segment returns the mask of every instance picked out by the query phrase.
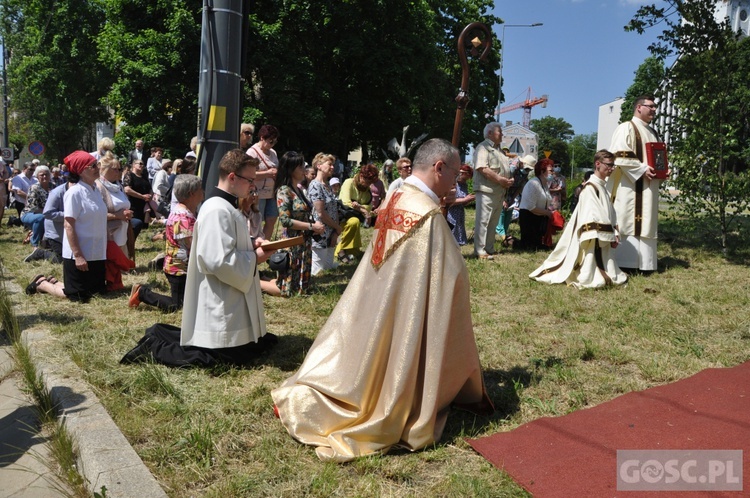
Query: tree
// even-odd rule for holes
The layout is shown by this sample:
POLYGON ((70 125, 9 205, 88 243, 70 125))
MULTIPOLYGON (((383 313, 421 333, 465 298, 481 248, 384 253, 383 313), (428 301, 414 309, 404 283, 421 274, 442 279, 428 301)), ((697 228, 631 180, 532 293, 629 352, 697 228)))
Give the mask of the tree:
MULTIPOLYGON (((309 1, 283 2, 276 0, 251 6, 248 66, 246 70, 246 100, 253 113, 281 128, 282 147, 299 149, 308 154, 324 150, 344 155, 361 144, 372 144, 377 151, 408 123, 414 133, 428 132, 432 136, 451 137, 455 112, 454 98, 460 83, 460 67, 456 51, 456 40, 465 24, 482 19, 491 26, 498 19, 484 14, 492 3, 485 0, 455 0, 448 2, 403 2, 396 0, 373 2, 309 1)), ((470 101, 464 124, 462 144, 475 141, 484 123, 483 116, 495 98, 497 87, 494 71, 498 66, 497 52, 493 51, 488 65, 481 67, 472 62, 470 101)))
POLYGON ((597 133, 585 134, 576 135, 568 142, 568 152, 571 159, 570 165, 573 170, 586 169, 592 169, 593 165, 593 158, 596 152, 597 138, 597 133))
POLYGON ((187 150, 191 137, 196 134, 202 0, 101 0, 105 8, 106 24, 96 43, 100 63, 118 76, 107 93, 107 102, 115 111, 117 118, 125 122, 118 134, 116 141, 118 153, 122 155, 132 148, 136 139, 142 138, 148 147, 159 146, 165 148, 165 157, 182 157, 187 150))
POLYGON ((633 115, 633 109, 636 98, 641 95, 655 95, 664 80, 665 74, 665 70, 663 62, 658 57, 650 56, 639 66, 635 73, 635 77, 634 81, 625 93, 624 101, 621 108, 621 113, 620 122, 622 123, 631 119, 633 115))
POLYGON ((668 96, 674 111, 662 131, 670 136, 670 163, 676 171, 675 186, 679 193, 674 199, 678 216, 692 220, 717 239, 725 255, 729 247, 733 226, 742 231, 742 225, 736 222, 749 205, 750 182, 747 169, 750 158, 750 112, 750 88, 746 76, 750 67, 750 40, 733 32, 727 21, 717 22, 714 18, 715 1, 703 0, 683 1, 669 0, 663 9, 653 5, 641 7, 626 28, 641 33, 646 29, 661 23, 666 26, 657 43, 650 47, 652 54, 661 58, 678 54, 678 60, 667 72, 664 96, 668 96))
POLYGON ((103 23, 103 11, 99 1, 61 0, 53 2, 42 0, 2 0, 0 7, 2 18, 0 26, 4 42, 10 53, 7 70, 11 112, 18 116, 8 124, 13 126, 9 131, 13 141, 27 143, 33 139, 41 140, 47 147, 46 157, 60 160, 71 151, 91 145, 84 142, 84 137, 92 133, 94 123, 108 118, 102 100, 110 83, 110 75, 96 61, 95 41, 103 23))
POLYGON ((538 137, 539 151, 542 152, 546 150, 552 151, 550 158, 562 165, 564 171, 569 171, 570 164, 568 148, 567 142, 573 138, 574 134, 572 126, 562 118, 557 118, 550 116, 531 120, 530 127, 533 132, 537 133, 538 137))

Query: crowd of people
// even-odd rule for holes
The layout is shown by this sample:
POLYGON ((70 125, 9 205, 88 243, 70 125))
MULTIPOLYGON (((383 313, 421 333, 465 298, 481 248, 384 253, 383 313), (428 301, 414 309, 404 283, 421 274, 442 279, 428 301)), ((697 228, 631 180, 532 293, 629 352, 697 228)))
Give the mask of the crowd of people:
MULTIPOLYGON (((340 300, 310 348, 299 370, 272 392, 275 413, 293 438, 316 447, 319 458, 339 462, 388 450, 395 445, 413 449, 424 448, 440 438, 451 403, 483 414, 494 410, 485 390, 471 321, 468 272, 458 245, 467 243, 465 206, 476 201, 474 255, 481 260, 493 260, 499 227, 508 239, 508 221, 517 207, 522 249, 547 248, 551 222, 562 205, 555 204, 556 173, 553 161, 526 156, 514 161, 500 147, 502 128, 490 122, 471 165, 461 164, 457 147, 442 139, 427 140, 417 151, 413 161, 402 157, 387 170, 366 163, 350 178, 338 177, 336 156, 317 153, 308 166, 302 154, 289 150, 279 157, 273 148, 280 136, 278 128, 264 124, 256 144, 252 144, 253 126, 243 123, 238 147, 221 158, 217 184, 204 194, 190 152, 170 174, 157 147, 151 155, 160 165, 145 166, 142 141, 131 154, 132 171, 125 173, 106 142, 95 154, 78 150, 65 158, 66 182, 52 189, 49 168, 29 166, 18 184, 28 182, 22 210, 34 244, 41 243, 37 213, 62 229, 59 238, 64 282, 40 274, 25 289, 81 302, 117 286, 117 257, 134 258, 127 240, 154 207, 152 194, 173 199, 165 224, 164 270, 172 295, 161 296, 145 285, 134 284, 127 303, 133 308, 145 303, 170 312, 182 309, 181 328, 155 324, 121 362, 134 363, 149 359, 172 366, 226 364, 241 365, 279 341, 266 327, 262 293, 288 297, 309 292, 312 277, 341 263, 360 261, 340 300), (362 247, 361 229, 373 226, 372 242, 362 247), (265 277, 259 268, 267 261, 276 278, 265 277), (155 182, 167 170, 167 191, 155 182), (149 194, 141 186, 154 169, 149 194), (379 306, 372 306, 372 295, 378 295, 379 306)), ((658 197, 636 205, 614 199, 645 196, 659 184, 641 146, 659 139, 650 124, 656 109, 651 96, 636 99, 634 118, 616 131, 611 151, 596 152, 592 176, 576 193, 577 204, 555 250, 530 277, 543 283, 564 283, 582 289, 627 283, 627 274, 621 270, 619 247, 627 237, 631 251, 625 253, 630 269, 646 271, 655 267, 655 224, 642 221, 658 204, 658 197)))

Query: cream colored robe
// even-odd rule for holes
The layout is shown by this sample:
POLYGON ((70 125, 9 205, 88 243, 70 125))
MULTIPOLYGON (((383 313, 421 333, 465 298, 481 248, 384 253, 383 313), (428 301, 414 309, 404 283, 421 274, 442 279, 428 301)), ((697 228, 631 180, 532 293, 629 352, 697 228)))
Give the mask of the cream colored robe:
POLYGON ((627 283, 627 275, 620 270, 615 259, 616 250, 610 247, 616 236, 617 217, 604 181, 593 175, 580 193, 579 202, 553 251, 542 265, 528 276, 540 282, 552 284, 562 283, 579 288, 597 288, 609 285, 621 285, 627 283))
POLYGON ((266 332, 266 328, 259 277, 256 264, 256 256, 247 227, 247 219, 226 200, 219 197, 211 197, 202 204, 194 229, 192 245, 189 259, 181 328, 181 345, 202 347, 212 349, 235 347, 258 341, 266 332))
POLYGON ((656 244, 657 246, 659 192, 660 180, 649 180, 643 176, 643 186, 640 195, 637 183, 647 169, 645 144, 649 142, 658 142, 659 138, 654 129, 636 116, 631 121, 620 124, 615 130, 609 150, 615 155, 615 168, 606 185, 614 197, 614 204, 620 227, 622 246, 618 247, 617 258, 619 265, 626 268, 636 268, 649 271, 657 269, 656 244), (639 131, 642 146, 638 149, 634 126, 639 131))
POLYGON ((458 247, 437 204, 414 185, 405 184, 388 196, 380 212, 372 241, 345 292, 312 346, 299 370, 272 393, 281 421, 292 436, 300 442, 316 446, 319 459, 341 462, 369 454, 386 452, 395 444, 414 450, 425 447, 440 439, 451 403, 470 405, 479 410, 492 408, 486 397, 470 314, 468 274, 458 247))

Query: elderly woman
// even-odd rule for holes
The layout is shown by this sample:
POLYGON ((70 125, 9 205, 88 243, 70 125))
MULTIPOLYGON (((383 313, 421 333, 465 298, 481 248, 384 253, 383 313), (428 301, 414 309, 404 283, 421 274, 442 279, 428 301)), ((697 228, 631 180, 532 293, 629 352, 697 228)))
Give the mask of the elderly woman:
POLYGON ((129 307, 134 308, 142 303, 157 307, 163 311, 172 312, 182 308, 187 278, 187 271, 197 210, 204 197, 201 180, 199 177, 191 175, 181 175, 175 179, 173 190, 178 202, 171 211, 166 223, 166 249, 163 269, 171 290, 171 295, 167 296, 155 293, 147 285, 135 284, 132 289, 129 299, 129 307))
POLYGON ((64 197, 64 213, 63 268, 64 284, 51 277, 46 278, 42 275, 35 277, 26 288, 27 294, 33 294, 38 291, 74 301, 87 301, 94 295, 105 292, 105 266, 107 242, 107 206, 94 185, 99 173, 96 161, 92 155, 85 151, 75 151, 63 160, 69 169, 69 182, 74 184, 69 188, 64 197))
POLYGON ((127 245, 128 227, 134 212, 130 209, 130 201, 124 191, 120 181, 122 168, 119 159, 109 151, 99 160, 99 177, 94 184, 100 193, 107 207, 107 230, 108 240, 114 241, 127 255, 127 245))
POLYGON ((51 186, 50 182, 51 176, 50 169, 46 166, 38 166, 34 172, 37 182, 30 187, 27 197, 27 202, 25 207, 22 211, 20 217, 23 224, 30 228, 31 232, 31 244, 34 248, 31 255, 26 258, 29 261, 34 259, 40 247, 44 233, 44 219, 43 212, 51 186))
POLYGON ((274 125, 262 125, 259 131, 259 141, 247 150, 248 155, 259 160, 259 165, 256 172, 255 184, 259 199, 259 208, 264 220, 263 230, 265 239, 270 241, 276 221, 279 215, 274 196, 275 181, 279 164, 278 156, 273 148, 279 138, 279 131, 274 125))
POLYGON ((473 176, 473 171, 469 165, 465 164, 460 167, 458 180, 456 186, 456 198, 452 205, 448 208, 447 215, 447 221, 452 227, 452 233, 457 243, 462 246, 467 244, 467 236, 465 228, 465 206, 475 200, 475 195, 469 193, 467 181, 473 176))
POLYGON ((396 167, 400 177, 392 181, 388 187, 388 193, 394 191, 402 186, 405 179, 411 175, 412 171, 412 164, 411 160, 407 157, 401 157, 396 163, 396 167))
POLYGON ((91 153, 96 160, 100 160, 107 153, 114 153, 115 143, 110 137, 104 137, 97 143, 97 150, 91 153))
POLYGON ((519 222, 521 234, 520 247, 524 249, 541 249, 545 248, 542 241, 547 229, 547 222, 554 212, 548 208, 551 199, 549 191, 546 172, 553 167, 554 163, 548 159, 541 159, 534 167, 535 177, 527 182, 522 192, 519 215, 519 222))
POLYGON ((283 297, 305 293, 308 289, 312 258, 312 236, 322 236, 325 230, 325 225, 319 221, 312 222, 313 206, 298 186, 304 178, 305 172, 305 164, 303 156, 299 153, 290 151, 283 155, 280 162, 276 179, 276 196, 279 215, 279 223, 284 229, 286 239, 300 235, 304 235, 304 244, 295 246, 290 249, 291 261, 289 270, 285 273, 280 273, 276 283, 283 297))
POLYGON ((388 159, 383 163, 383 167, 379 175, 380 180, 383 182, 384 186, 389 186, 393 179, 394 160, 388 159))
POLYGON ((314 207, 314 220, 324 223, 325 227, 322 237, 314 239, 312 246, 312 276, 316 275, 322 271, 332 269, 336 267, 334 260, 334 249, 336 245, 338 236, 343 229, 339 222, 338 206, 337 197, 329 185, 329 181, 333 175, 335 156, 328 154, 318 153, 311 163, 316 172, 316 176, 310 183, 308 187, 308 196, 314 207))
POLYGON ((132 270, 135 266, 134 260, 128 258, 128 232, 130 220, 133 215, 128 198, 124 192, 119 180, 121 169, 119 159, 108 151, 99 161, 99 176, 94 185, 101 195, 107 207, 107 238, 108 246, 107 250, 106 273, 107 291, 114 291, 123 289, 121 272, 132 270))
MULTIPOLYGON (((371 203, 371 195, 370 186, 378 177, 378 169, 373 165, 367 164, 352 178, 345 180, 340 191, 339 198, 345 206, 351 207, 360 212, 366 221, 370 219, 371 203)), ((356 217, 350 217, 346 221, 339 238, 339 242, 336 248, 336 253, 339 260, 344 263, 350 263, 362 256, 360 228, 360 220, 356 217)))

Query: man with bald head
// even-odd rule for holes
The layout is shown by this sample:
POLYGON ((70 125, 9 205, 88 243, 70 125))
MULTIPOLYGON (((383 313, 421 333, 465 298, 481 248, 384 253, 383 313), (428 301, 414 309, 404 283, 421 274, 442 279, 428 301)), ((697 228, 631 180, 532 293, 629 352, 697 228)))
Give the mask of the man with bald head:
POLYGON ((133 162, 137 160, 143 160, 145 164, 147 158, 144 155, 144 143, 142 139, 137 139, 135 145, 135 149, 129 152, 128 159, 128 165, 132 166, 133 162))
POLYGON ((491 404, 486 396, 470 313, 468 274, 459 248, 441 211, 441 204, 453 202, 454 188, 461 165, 457 149, 444 139, 432 139, 421 145, 414 160, 412 173, 399 188, 389 193, 381 207, 371 242, 349 285, 310 349, 299 371, 272 392, 278 415, 291 436, 304 443, 316 446, 319 459, 340 462, 367 455, 386 452, 395 445, 415 450, 429 446, 440 439, 452 402, 481 413, 492 412, 491 404), (378 306, 372 306, 373 296, 377 296, 378 306))

